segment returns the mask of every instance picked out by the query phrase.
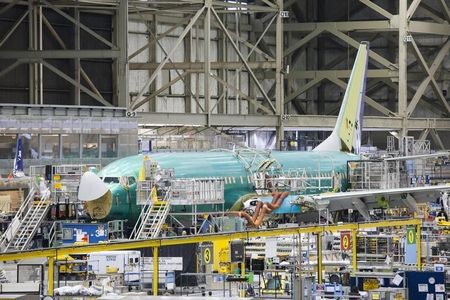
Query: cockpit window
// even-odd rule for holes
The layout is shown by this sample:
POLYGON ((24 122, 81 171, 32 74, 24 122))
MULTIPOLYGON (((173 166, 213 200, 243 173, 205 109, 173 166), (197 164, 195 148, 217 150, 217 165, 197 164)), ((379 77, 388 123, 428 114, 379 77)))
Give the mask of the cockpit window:
POLYGON ((130 176, 128 178, 128 185, 131 185, 136 183, 136 181, 134 177, 130 176))
POLYGON ((105 177, 103 181, 106 183, 119 183, 119 177, 105 177))

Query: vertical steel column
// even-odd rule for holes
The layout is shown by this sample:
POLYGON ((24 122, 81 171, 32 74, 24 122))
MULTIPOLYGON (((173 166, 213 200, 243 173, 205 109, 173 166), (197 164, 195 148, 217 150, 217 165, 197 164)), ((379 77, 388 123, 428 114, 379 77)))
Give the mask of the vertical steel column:
MULTIPOLYGON (((29 9, 28 18, 28 50, 34 50, 34 30, 33 26, 34 18, 33 6, 33 2, 32 0, 28 0, 28 11, 29 9)), ((29 75, 29 104, 35 104, 34 95, 34 64, 30 63, 29 65, 28 63, 29 75)))
POLYGON ((399 48, 398 61, 399 73, 398 106, 398 111, 399 115, 403 118, 402 127, 399 140, 401 141, 403 137, 407 135, 407 71, 407 43, 406 39, 408 34, 407 14, 408 6, 408 0, 399 0, 399 13, 398 17, 399 27, 399 48))
POLYGON ((204 106, 207 113, 207 123, 209 127, 211 114, 210 109, 210 102, 211 98, 210 91, 210 71, 211 73, 210 56, 211 42, 210 38, 211 20, 211 6, 212 4, 210 0, 205 1, 206 11, 206 15, 204 21, 204 52, 205 50, 204 57, 204 102, 205 100, 204 106))
MULTIPOLYGON (((29 2, 29 41, 28 50, 42 50, 42 20, 40 12, 42 12, 41 6, 35 6, 31 0, 29 2)), ((42 101, 43 97, 42 90, 43 85, 42 82, 42 64, 34 62, 29 64, 29 100, 30 104, 43 104, 42 101)))
POLYGON ((284 126, 281 117, 284 113, 284 103, 283 80, 282 68, 283 60, 283 21, 282 17, 283 5, 283 0, 277 0, 277 4, 278 8, 276 24, 276 67, 275 78, 276 82, 275 93, 275 101, 276 113, 279 117, 279 123, 276 129, 276 139, 277 143, 276 148, 281 150, 281 142, 284 138, 284 126))
POLYGON ((158 290, 159 264, 159 259, 158 252, 159 248, 157 247, 153 247, 153 296, 158 296, 158 290))
POLYGON ((318 231, 316 239, 317 247, 317 272, 318 284, 321 284, 322 282, 322 259, 322 237, 323 233, 318 231))
MULTIPOLYGON (((190 91, 191 87, 191 83, 192 73, 188 73, 184 80, 184 98, 185 106, 184 110, 187 114, 192 112, 192 96, 190 91)), ((191 62, 192 54, 192 29, 186 36, 184 39, 184 61, 189 63, 191 62)))
MULTIPOLYGON (((200 60, 200 55, 199 51, 200 47, 200 40, 199 42, 200 29, 198 23, 195 27, 196 29, 195 43, 195 47, 196 51, 195 50, 196 55, 195 57, 195 61, 197 64, 200 60)), ((196 88, 195 89, 196 93, 195 98, 196 96, 196 103, 200 103, 200 74, 198 71, 196 74, 196 79, 195 84, 196 88)), ((198 113, 200 112, 200 109, 198 105, 196 105, 195 108, 195 112, 198 113)))
POLYGON ((54 292, 54 262, 55 258, 53 257, 48 257, 48 288, 47 293, 49 296, 53 296, 54 292))
MULTIPOLYGON (((240 37, 239 30, 239 20, 240 14, 237 12, 240 10, 236 10, 235 15, 235 44, 239 46, 239 35, 240 37)), ((241 101, 239 93, 235 92, 235 113, 239 115, 240 113, 241 115, 241 101)), ((235 85, 236 89, 240 90, 240 77, 241 79, 239 67, 234 70, 235 72, 235 85)), ((236 60, 238 61, 239 60, 239 56, 236 52, 236 60)))
MULTIPOLYGON (((42 5, 39 5, 37 11, 38 27, 37 31, 38 41, 37 47, 38 45, 38 50, 42 51, 43 49, 43 38, 42 33, 43 35, 42 28, 43 23, 42 16, 42 5)), ((39 62, 38 67, 38 91, 39 89, 38 96, 38 104, 44 105, 43 94, 43 64, 39 62)))
MULTIPOLYGON (((157 63, 157 54, 158 44, 156 40, 152 47, 148 47, 149 55, 148 53, 150 62, 157 63)), ((151 25, 151 30, 154 32, 155 38, 158 38, 158 18, 157 14, 153 14, 153 19, 150 25, 151 25)), ((157 110, 157 101, 158 97, 156 96, 154 99, 147 102, 148 107, 148 111, 152 112, 156 112, 157 110)), ((150 91, 156 91, 156 82, 153 82, 150 86, 150 91)), ((150 77, 152 74, 154 70, 153 69, 149 69, 148 77, 150 77)))
POLYGON ((130 106, 128 87, 128 0, 120 0, 119 8, 116 12, 117 36, 117 45, 120 51, 118 59, 116 61, 116 95, 117 99, 116 104, 120 107, 128 107, 130 106))
MULTIPOLYGON (((221 42, 221 46, 223 50, 223 60, 225 63, 228 62, 228 53, 229 49, 228 48, 228 44, 226 36, 223 32, 223 31, 219 30, 218 32, 220 32, 222 38, 221 42)), ((222 101, 222 113, 227 114, 228 112, 228 106, 229 90, 226 88, 224 88, 224 98, 222 101)), ((230 73, 228 69, 223 69, 224 75, 223 79, 227 82, 228 82, 230 73)), ((223 17, 223 23, 226 24, 228 23, 228 14, 224 14, 223 17)), ((222 86, 224 85, 220 85, 218 86, 222 86)))
MULTIPOLYGON (((257 92, 256 91, 256 87, 254 83, 249 76, 247 79, 248 89, 248 93, 250 97, 250 98, 254 98, 256 99, 257 92)), ((252 102, 248 101, 248 114, 255 114, 257 113, 257 109, 255 105, 252 102)), ((252 31, 248 32, 250 42, 255 45, 257 40, 255 31, 252 31)), ((250 17, 250 23, 254 28, 255 26, 255 14, 251 14, 250 17)), ((256 55, 254 52, 249 58, 249 62, 255 62, 256 60, 256 55)))
POLYGON ((352 232, 352 264, 353 272, 356 273, 357 269, 357 229, 353 229, 352 232))
POLYGON ((421 271, 422 267, 421 262, 421 224, 417 224, 419 225, 416 225, 416 232, 417 238, 416 236, 417 246, 417 267, 418 271, 421 271))
MULTIPOLYGON (((81 83, 80 76, 81 62, 80 58, 75 58, 74 65, 75 63, 74 70, 75 80, 77 83, 77 85, 74 85, 74 99, 75 105, 81 105, 81 101, 80 96, 81 92, 80 87, 81 83)), ((74 17, 78 24, 74 24, 75 34, 74 38, 75 40, 75 50, 80 50, 80 28, 79 24, 80 20, 80 13, 78 8, 74 8, 74 17)))

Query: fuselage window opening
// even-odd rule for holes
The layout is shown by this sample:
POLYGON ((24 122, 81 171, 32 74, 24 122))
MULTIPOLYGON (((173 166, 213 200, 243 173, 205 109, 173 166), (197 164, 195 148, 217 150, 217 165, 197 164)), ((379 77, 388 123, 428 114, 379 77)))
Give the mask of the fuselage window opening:
POLYGON ((128 179, 128 185, 131 185, 136 183, 136 181, 135 177, 131 176, 129 176, 128 179))
POLYGON ((104 177, 103 181, 108 184, 111 183, 119 183, 119 177, 104 177))

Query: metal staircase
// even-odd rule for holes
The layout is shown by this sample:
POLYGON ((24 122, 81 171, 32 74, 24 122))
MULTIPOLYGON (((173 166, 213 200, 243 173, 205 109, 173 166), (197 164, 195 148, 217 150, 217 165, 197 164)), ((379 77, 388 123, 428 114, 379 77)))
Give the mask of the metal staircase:
POLYGON ((150 194, 146 205, 142 207, 141 213, 137 222, 130 236, 130 239, 147 239, 154 238, 158 237, 162 227, 165 221, 170 210, 170 197, 171 193, 169 188, 166 192, 163 200, 157 199, 150 194))
POLYGON ((49 199, 50 197, 50 191, 47 190, 43 196, 36 197, 36 193, 39 193, 37 187, 32 187, 29 193, 7 229, 0 239, 0 247, 3 252, 10 251, 21 251, 25 250, 29 247, 32 240, 42 221, 45 217, 49 209, 50 203, 49 199))

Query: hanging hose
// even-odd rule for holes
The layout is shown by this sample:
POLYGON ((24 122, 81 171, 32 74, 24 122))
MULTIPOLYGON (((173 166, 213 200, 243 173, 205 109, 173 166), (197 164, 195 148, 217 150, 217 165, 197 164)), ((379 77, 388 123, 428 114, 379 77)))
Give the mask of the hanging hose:
POLYGON ((247 220, 248 225, 254 227, 258 228, 263 222, 266 215, 272 213, 272 211, 280 207, 285 199, 289 193, 287 192, 275 192, 271 195, 273 196, 271 203, 265 203, 261 201, 258 201, 253 216, 251 216, 246 212, 242 211, 236 212, 230 212, 227 214, 234 214, 238 216, 247 220))

